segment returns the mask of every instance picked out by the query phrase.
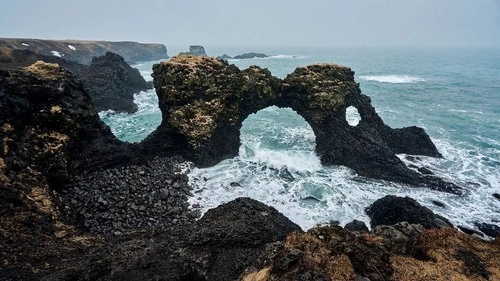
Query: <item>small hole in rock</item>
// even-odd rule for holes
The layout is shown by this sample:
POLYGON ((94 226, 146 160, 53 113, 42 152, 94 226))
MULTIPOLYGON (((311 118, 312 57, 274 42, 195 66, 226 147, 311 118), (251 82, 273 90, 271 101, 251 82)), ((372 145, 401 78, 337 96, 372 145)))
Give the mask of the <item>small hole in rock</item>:
POLYGON ((350 126, 357 126, 359 123, 361 119, 361 117, 356 107, 350 106, 346 108, 346 120, 350 126))

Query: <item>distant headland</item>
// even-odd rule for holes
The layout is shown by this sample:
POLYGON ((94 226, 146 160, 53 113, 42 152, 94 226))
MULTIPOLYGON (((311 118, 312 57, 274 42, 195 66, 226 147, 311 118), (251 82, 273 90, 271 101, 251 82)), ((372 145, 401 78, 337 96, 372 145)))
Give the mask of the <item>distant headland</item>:
POLYGON ((97 57, 105 55, 107 51, 121 55, 128 63, 133 63, 141 61, 148 61, 164 59, 168 58, 167 50, 166 46, 162 44, 142 43, 127 41, 118 42, 104 41, 65 40, 28 39, 26 38, 0 38, 0 47, 5 47, 11 49, 18 49, 23 50, 27 49, 42 55, 51 55, 64 58, 64 59, 77 62, 81 64, 90 64, 93 57, 97 57))

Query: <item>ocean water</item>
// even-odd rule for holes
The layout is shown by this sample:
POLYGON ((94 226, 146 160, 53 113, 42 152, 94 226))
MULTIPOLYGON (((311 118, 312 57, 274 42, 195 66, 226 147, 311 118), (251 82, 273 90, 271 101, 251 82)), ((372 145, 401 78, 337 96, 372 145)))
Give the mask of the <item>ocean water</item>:
MULTIPOLYGON (((454 224, 474 228, 474 222, 500 223, 500 201, 492 197, 493 192, 500 193, 500 49, 368 49, 364 48, 336 49, 279 48, 267 49, 207 48, 208 55, 233 55, 254 51, 272 54, 270 58, 228 61, 243 69, 253 64, 267 68, 276 76, 282 78, 299 66, 322 62, 342 64, 351 67, 356 73, 355 77, 363 93, 371 97, 373 105, 386 124, 392 127, 419 126, 424 128, 445 158, 419 157, 416 164, 428 168, 438 175, 463 187, 464 195, 453 195, 410 186, 358 177, 353 170, 342 166, 323 167, 314 152, 315 136, 308 123, 291 109, 270 107, 248 117, 244 122, 241 131, 241 146, 237 157, 223 161, 215 166, 201 169, 186 164, 185 169, 194 188, 190 203, 199 205, 203 212, 240 196, 248 196, 273 206, 305 229, 332 221, 339 221, 342 225, 354 219, 365 221, 369 225, 364 209, 377 199, 389 194, 412 197, 427 207, 451 220, 454 224), (433 205, 433 200, 445 203, 444 208, 433 205)), ((161 118, 154 90, 137 94, 135 98, 140 110, 134 114, 115 114, 111 112, 100 112, 101 117, 120 139, 132 142, 140 141, 159 125, 161 118)), ((146 78, 150 80, 152 62, 136 65, 146 78)), ((356 122, 358 117, 355 111, 348 111, 348 122, 356 122)), ((399 155, 406 163, 405 155, 399 155)))

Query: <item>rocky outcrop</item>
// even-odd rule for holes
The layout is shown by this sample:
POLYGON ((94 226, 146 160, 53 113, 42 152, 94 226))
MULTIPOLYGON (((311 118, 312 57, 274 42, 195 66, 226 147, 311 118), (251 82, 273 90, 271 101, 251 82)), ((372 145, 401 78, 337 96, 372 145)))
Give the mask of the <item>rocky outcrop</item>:
POLYGON ((133 42, 120 42, 98 41, 66 40, 21 39, 7 38, 0 38, 0 47, 6 47, 10 49, 22 50, 27 49, 39 54, 49 56, 58 56, 67 60, 74 61, 83 64, 90 64, 93 57, 99 57, 105 55, 106 52, 112 52, 120 55, 129 63, 133 63, 141 61, 148 61, 164 59, 168 58, 166 46, 162 44, 149 44, 133 42))
POLYGON ((247 116, 269 106, 288 107, 294 110, 306 120, 312 128, 316 136, 316 151, 324 165, 342 165, 352 168, 361 176, 405 183, 453 193, 460 193, 460 189, 455 185, 432 175, 421 174, 408 168, 396 155, 396 153, 418 154, 436 157, 442 157, 423 129, 416 127, 393 129, 385 125, 372 106, 368 96, 362 95, 358 85, 354 80, 354 72, 347 67, 331 64, 319 64, 298 68, 282 80, 273 77, 268 70, 254 66, 242 71, 235 66, 211 57, 181 56, 154 66, 154 83, 159 99, 163 120, 160 126, 142 144, 145 151, 174 151, 202 166, 212 165, 224 159, 237 155, 240 144, 240 127, 247 116), (346 120, 346 109, 349 105, 356 107, 362 119, 357 126, 350 126, 346 120))
POLYGON ((80 81, 72 74, 56 64, 39 62, 17 71, 0 71, 0 148, 0 228, 0 245, 1 259, 11 261, 20 257, 15 253, 22 253, 38 244, 50 241, 63 233, 74 232, 74 227, 66 219, 64 215, 65 209, 59 209, 56 193, 72 180, 73 176, 79 174, 83 171, 103 168, 129 159, 128 146, 117 140, 106 125, 102 122, 93 107, 91 98, 80 81))
POLYGON ((218 56, 217 59, 226 60, 232 59, 232 57, 226 54, 221 55, 223 56, 218 56))
POLYGON ((134 94, 146 90, 150 87, 140 73, 138 69, 133 68, 125 62, 124 58, 108 51, 104 56, 93 58, 90 66, 81 72, 80 77, 89 90, 94 102, 95 107, 97 111, 102 111, 110 109, 119 112, 125 112, 132 113, 137 111, 137 106, 134 102, 134 94))
POLYGON ((107 155, 97 155, 87 154, 89 150, 122 144, 114 136, 109 129, 100 119, 93 107, 91 98, 80 81, 68 71, 56 64, 38 62, 19 71, 1 72, 0 81, 0 110, 3 148, 1 157, 4 161, 7 169, 15 170, 29 167, 33 170, 37 170, 56 186, 60 186, 70 179, 71 171, 87 168, 100 158, 104 159, 107 155))
POLYGON ((396 281, 453 280, 496 280, 500 278, 500 259, 497 254, 500 249, 498 241, 486 242, 459 232, 451 228, 424 230, 421 226, 404 223, 391 226, 377 227, 372 233, 349 232, 337 226, 325 226, 313 228, 306 233, 291 233, 282 244, 275 244, 264 252, 256 263, 243 274, 239 280, 246 281, 312 280, 360 280, 381 281, 392 280, 396 281))
POLYGON ((389 195, 375 201, 375 202, 366 209, 367 214, 371 220, 371 226, 374 227, 380 225, 392 225, 401 222, 406 222, 412 224, 419 224, 426 228, 430 228, 453 227, 453 225, 445 218, 439 215, 434 214, 431 210, 421 205, 415 200, 409 197, 400 197, 389 195))
POLYGON ((147 83, 138 70, 126 63, 122 57, 108 51, 103 57, 94 57, 90 66, 83 65, 76 62, 53 56, 40 55, 29 50, 17 50, 5 48, 0 48, 0 69, 15 70, 19 68, 28 66, 38 61, 42 61, 50 63, 55 63, 69 70, 79 78, 81 79, 92 97, 95 108, 99 111, 107 110, 111 109, 117 112, 125 112, 132 113, 137 110, 137 106, 134 102, 134 94, 152 87, 147 83))
POLYGON ((233 59, 245 59, 260 58, 264 58, 269 57, 268 55, 261 53, 256 53, 252 52, 250 53, 246 53, 239 55, 234 56, 233 59))
POLYGON ((273 208, 248 198, 240 198, 208 211, 198 222, 186 227, 152 229, 127 233, 106 245, 93 242, 93 247, 81 250, 82 246, 70 244, 58 252, 58 259, 51 260, 50 268, 42 267, 49 257, 43 256, 44 251, 39 251, 37 260, 32 260, 32 267, 37 268, 41 265, 39 271, 32 271, 27 268, 19 268, 11 276, 21 276, 25 279, 60 280, 187 280, 235 280, 264 250, 267 244, 282 240, 292 231, 300 231, 300 228, 273 208))

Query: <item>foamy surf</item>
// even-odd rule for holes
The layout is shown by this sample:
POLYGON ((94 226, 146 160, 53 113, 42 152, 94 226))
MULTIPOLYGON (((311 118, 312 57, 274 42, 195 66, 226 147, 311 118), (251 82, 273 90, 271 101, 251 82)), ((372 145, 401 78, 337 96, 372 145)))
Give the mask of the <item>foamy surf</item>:
POLYGON ((399 84, 412 83, 422 82, 427 81, 424 79, 419 77, 404 75, 370 75, 368 76, 359 76, 360 79, 367 81, 373 81, 383 83, 399 84))
POLYGON ((500 211, 500 203, 490 195, 500 186, 499 176, 495 171, 495 167, 485 166, 484 157, 480 152, 460 148, 448 140, 438 139, 434 140, 439 150, 443 153, 444 159, 440 159, 420 156, 412 158, 405 155, 398 155, 408 165, 415 165, 428 168, 437 175, 458 184, 464 188, 464 195, 459 196, 417 187, 383 181, 361 178, 351 169, 339 166, 323 167, 314 153, 314 134, 307 123, 302 123, 298 115, 292 118, 293 111, 274 108, 268 108, 248 118, 241 131, 242 144, 239 156, 224 161, 213 167, 200 169, 195 167, 188 174, 193 190, 193 195, 188 201, 203 213, 209 209, 243 196, 252 198, 274 207, 305 229, 332 221, 338 221, 343 225, 355 219, 361 220, 369 225, 369 219, 363 210, 376 200, 389 194, 412 197, 425 206, 449 219, 453 224, 475 229, 474 222, 493 222, 500 211), (287 129, 279 130, 275 128, 288 127, 290 123, 296 126, 289 134, 287 129), (445 208, 434 205, 434 200, 443 203, 445 208), (264 130, 252 130, 259 123, 264 130), (281 139, 280 146, 271 146, 281 139), (484 180, 477 181, 477 175, 481 176, 484 180), (274 126, 267 125, 266 120, 272 122, 274 126), (275 116, 287 116, 282 119, 275 116), (281 145, 288 146, 285 150, 281 145))
POLYGON ((298 60, 307 58, 306 56, 294 55, 279 54, 277 55, 268 55, 267 57, 259 58, 258 57, 249 59, 228 59, 229 62, 236 62, 250 60, 298 60))

